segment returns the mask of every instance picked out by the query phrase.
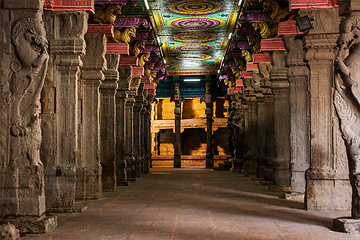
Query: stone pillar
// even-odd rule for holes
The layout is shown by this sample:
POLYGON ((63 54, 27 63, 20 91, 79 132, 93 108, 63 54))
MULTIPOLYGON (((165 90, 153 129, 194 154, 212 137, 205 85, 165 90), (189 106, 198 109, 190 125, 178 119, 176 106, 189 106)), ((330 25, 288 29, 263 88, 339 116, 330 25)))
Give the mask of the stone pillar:
POLYGON ((175 100, 175 107, 174 111, 175 117, 175 136, 174 163, 174 168, 181 168, 181 103, 178 99, 176 102, 175 100))
POLYGON ((125 112, 125 108, 126 100, 128 96, 126 92, 130 89, 130 85, 132 74, 132 70, 131 66, 118 66, 119 76, 118 87, 116 95, 116 171, 117 185, 121 185, 126 186, 128 185, 126 172, 127 164, 125 158, 125 129, 126 125, 125 112))
POLYGON ((85 54, 85 43, 84 36, 87 30, 88 13, 82 11, 74 12, 48 12, 44 15, 47 33, 50 45, 50 51, 51 55, 49 68, 47 73, 46 88, 43 93, 44 99, 44 105, 53 104, 52 106, 48 105, 48 110, 44 116, 42 152, 41 157, 45 167, 45 178, 46 206, 53 211, 59 209, 63 211, 67 209, 72 212, 75 207, 76 170, 79 151, 78 144, 79 109, 78 100, 78 92, 80 69, 83 64, 81 56, 85 54))
POLYGON ((77 165, 76 184, 76 199, 92 199, 102 197, 101 168, 99 156, 100 141, 99 109, 100 103, 99 86, 105 78, 103 71, 106 69, 106 58, 105 60, 106 44, 107 40, 104 34, 100 33, 92 34, 85 34, 86 48, 86 54, 83 58, 84 63, 79 88, 79 160, 77 165))
POLYGON ((141 156, 141 129, 141 111, 143 106, 144 98, 143 91, 144 93, 144 83, 140 83, 135 100, 133 116, 133 129, 134 149, 134 154, 136 161, 136 177, 140 177, 141 173, 141 168, 143 159, 141 156))
MULTIPOLYGON (((305 203, 307 209, 316 210, 332 209, 343 210, 349 209, 351 204, 351 189, 348 178, 348 166, 345 146, 339 130, 339 124, 333 104, 333 92, 334 60, 337 52, 336 47, 336 41, 339 35, 339 29, 340 19, 338 15, 338 9, 322 9, 310 11, 312 15, 316 19, 313 23, 314 29, 310 30, 304 38, 306 53, 306 58, 310 71, 309 86, 310 98, 310 167, 306 173, 306 182, 305 203), (327 24, 324 24, 324 19, 326 19, 327 24)), ((307 11, 301 10, 300 15, 311 14, 307 11)))
POLYGON ((246 106, 246 111, 245 136, 245 140, 246 148, 244 156, 244 165, 243 167, 244 173, 255 175, 257 171, 258 164, 257 153, 258 149, 257 148, 257 100, 255 96, 254 89, 254 81, 252 77, 243 77, 244 85, 244 99, 246 106))
MULTIPOLYGON (((148 169, 147 162, 148 164, 148 162, 146 158, 146 145, 145 147, 146 141, 145 142, 146 136, 146 124, 145 120, 146 108, 147 100, 146 102, 145 98, 140 112, 140 126, 139 145, 140 143, 139 149, 140 153, 139 153, 141 160, 142 158, 141 165, 141 174, 145 174, 148 169)), ((147 95, 147 90, 144 90, 144 99, 147 95)))
POLYGON ((270 186, 270 189, 274 191, 290 191, 291 176, 290 173, 290 115, 289 92, 289 83, 287 77, 287 69, 285 66, 285 51, 274 51, 271 56, 273 67, 271 71, 271 88, 274 94, 274 132, 276 155, 272 162, 273 162, 274 186, 270 186))
POLYGON ((133 127, 134 122, 133 115, 134 117, 133 108, 135 103, 135 99, 139 85, 141 80, 141 76, 133 75, 131 79, 129 91, 126 92, 128 96, 125 106, 125 121, 126 125, 125 130, 125 158, 127 165, 127 180, 132 181, 136 181, 136 174, 135 170, 136 164, 136 160, 134 154, 134 137, 133 133, 134 125, 133 127))
POLYGON ((151 167, 152 167, 151 156, 151 129, 151 104, 153 99, 153 95, 149 94, 147 98, 147 104, 145 113, 144 118, 145 123, 144 126, 144 149, 145 153, 144 154, 145 156, 144 173, 148 173, 151 167))
POLYGON ((308 86, 309 70, 304 62, 305 58, 305 52, 303 49, 302 40, 292 36, 285 36, 284 40, 288 53, 286 57, 286 64, 288 67, 288 73, 287 73, 290 86, 290 134, 291 166, 291 192, 295 194, 297 193, 304 194, 306 182, 305 177, 305 171, 309 168, 310 160, 309 142, 310 142, 308 125, 309 119, 309 101, 308 86))
POLYGON ((174 154, 174 168, 181 168, 181 110, 180 91, 180 82, 174 82, 174 95, 175 107, 174 111, 175 117, 175 135, 174 154))
POLYGON ((261 166, 259 170, 261 178, 264 178, 265 181, 273 181, 273 172, 272 161, 275 157, 274 134, 274 96, 272 91, 270 87, 271 83, 270 78, 270 72, 272 68, 271 63, 259 63, 259 71, 261 75, 261 83, 262 93, 264 96, 264 108, 266 109, 264 118, 265 140, 265 156, 266 160, 261 166))
POLYGON ((258 166, 256 172, 257 179, 258 178, 264 178, 263 173, 264 166, 268 163, 267 162, 265 152, 265 148, 266 134, 265 130, 266 122, 266 116, 268 109, 266 109, 265 104, 265 98, 263 94, 263 90, 261 87, 261 77, 259 71, 254 71, 253 73, 253 77, 255 84, 254 83, 254 88, 257 106, 256 108, 257 110, 257 124, 256 128, 257 130, 257 138, 256 142, 257 150, 257 156, 258 166))
MULTIPOLYGON (((118 86, 118 78, 105 78, 104 82, 100 87, 100 150, 100 159, 102 167, 102 173, 103 191, 115 191, 117 183, 116 176, 116 123, 116 109, 115 98, 116 90, 118 86)), ((116 58, 115 62, 110 62, 110 64, 116 64, 117 60, 116 58)), ((109 55, 107 59, 110 60, 109 55)))
POLYGON ((214 166, 213 157, 212 134, 213 135, 212 131, 213 113, 213 108, 212 110, 213 105, 212 101, 207 101, 206 104, 205 115, 206 113, 207 133, 207 141, 206 160, 206 168, 211 168, 214 166))
MULTIPOLYGON (((45 216, 45 193, 44 166, 40 155, 42 139, 41 118, 40 113, 41 109, 40 98, 44 83, 49 61, 48 44, 43 19, 43 1, 38 0, 20 1, 16 2, 7 0, 2 0, 0 6, 0 97, 0 189, 0 224, 13 224, 19 229, 21 233, 30 232, 40 233, 39 229, 43 229, 47 225, 49 230, 56 226, 56 217, 52 219, 52 224, 45 216)), ((53 108, 46 106, 49 113, 53 108)))

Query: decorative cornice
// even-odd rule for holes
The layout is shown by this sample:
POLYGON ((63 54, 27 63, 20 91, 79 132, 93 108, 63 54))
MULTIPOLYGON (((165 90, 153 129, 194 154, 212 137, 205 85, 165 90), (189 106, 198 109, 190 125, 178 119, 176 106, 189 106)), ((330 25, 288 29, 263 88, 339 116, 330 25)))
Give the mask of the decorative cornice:
POLYGON ((103 33, 108 38, 114 38, 114 26, 110 24, 88 24, 87 34, 90 33, 103 33))
POLYGON ((94 0, 80 0, 82 1, 76 0, 45 0, 44 3, 44 10, 53 11, 85 11, 89 13, 90 14, 94 14, 95 12, 94 4, 94 0))

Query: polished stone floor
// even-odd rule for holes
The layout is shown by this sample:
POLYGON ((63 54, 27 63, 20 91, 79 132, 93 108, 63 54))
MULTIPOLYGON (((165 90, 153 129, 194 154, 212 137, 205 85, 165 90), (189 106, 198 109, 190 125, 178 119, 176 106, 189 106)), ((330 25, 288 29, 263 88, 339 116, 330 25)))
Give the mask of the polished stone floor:
POLYGON ((332 239, 337 240, 360 239, 360 235, 353 235, 337 232, 332 229, 332 219, 341 216, 350 216, 350 212, 323 211, 319 212, 304 210, 302 202, 286 200, 282 199, 282 193, 269 192, 266 187, 252 180, 237 173, 196 168, 184 168, 180 169, 164 168, 153 168, 150 173, 139 178, 125 187, 119 187, 116 192, 105 193, 102 199, 83 202, 88 208, 81 213, 65 214, 59 214, 58 227, 48 233, 37 235, 25 235, 24 239, 77 239, 142 240, 215 240, 262 239, 327 240, 332 239))

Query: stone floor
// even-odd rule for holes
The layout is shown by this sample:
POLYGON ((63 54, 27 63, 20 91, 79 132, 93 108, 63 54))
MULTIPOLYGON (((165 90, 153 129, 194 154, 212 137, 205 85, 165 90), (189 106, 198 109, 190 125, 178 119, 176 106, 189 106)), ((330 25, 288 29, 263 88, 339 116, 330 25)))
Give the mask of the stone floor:
POLYGON ((126 187, 119 187, 116 192, 105 193, 102 199, 84 202, 88 208, 81 213, 65 214, 59 214, 58 227, 50 232, 38 235, 32 234, 25 235, 24 239, 77 239, 150 240, 194 240, 273 239, 316 240, 327 239, 341 240, 354 239, 360 239, 360 235, 353 235, 337 232, 332 229, 332 219, 341 216, 349 216, 351 212, 321 211, 323 212, 305 211, 301 202, 286 200, 282 199, 282 194, 268 191, 267 187, 263 186, 247 177, 234 173, 204 169, 184 168, 180 169, 164 168, 152 168, 150 174, 142 176, 126 187))

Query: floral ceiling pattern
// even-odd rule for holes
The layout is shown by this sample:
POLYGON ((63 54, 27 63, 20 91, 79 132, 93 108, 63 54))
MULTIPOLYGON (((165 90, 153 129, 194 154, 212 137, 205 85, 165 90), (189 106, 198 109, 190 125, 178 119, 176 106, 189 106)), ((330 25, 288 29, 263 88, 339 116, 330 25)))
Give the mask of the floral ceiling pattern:
POLYGON ((156 25, 158 35, 162 44, 162 48, 167 64, 167 70, 170 75, 183 74, 216 74, 226 50, 229 41, 228 36, 233 31, 239 10, 238 0, 161 0, 151 0, 149 3, 156 25))

